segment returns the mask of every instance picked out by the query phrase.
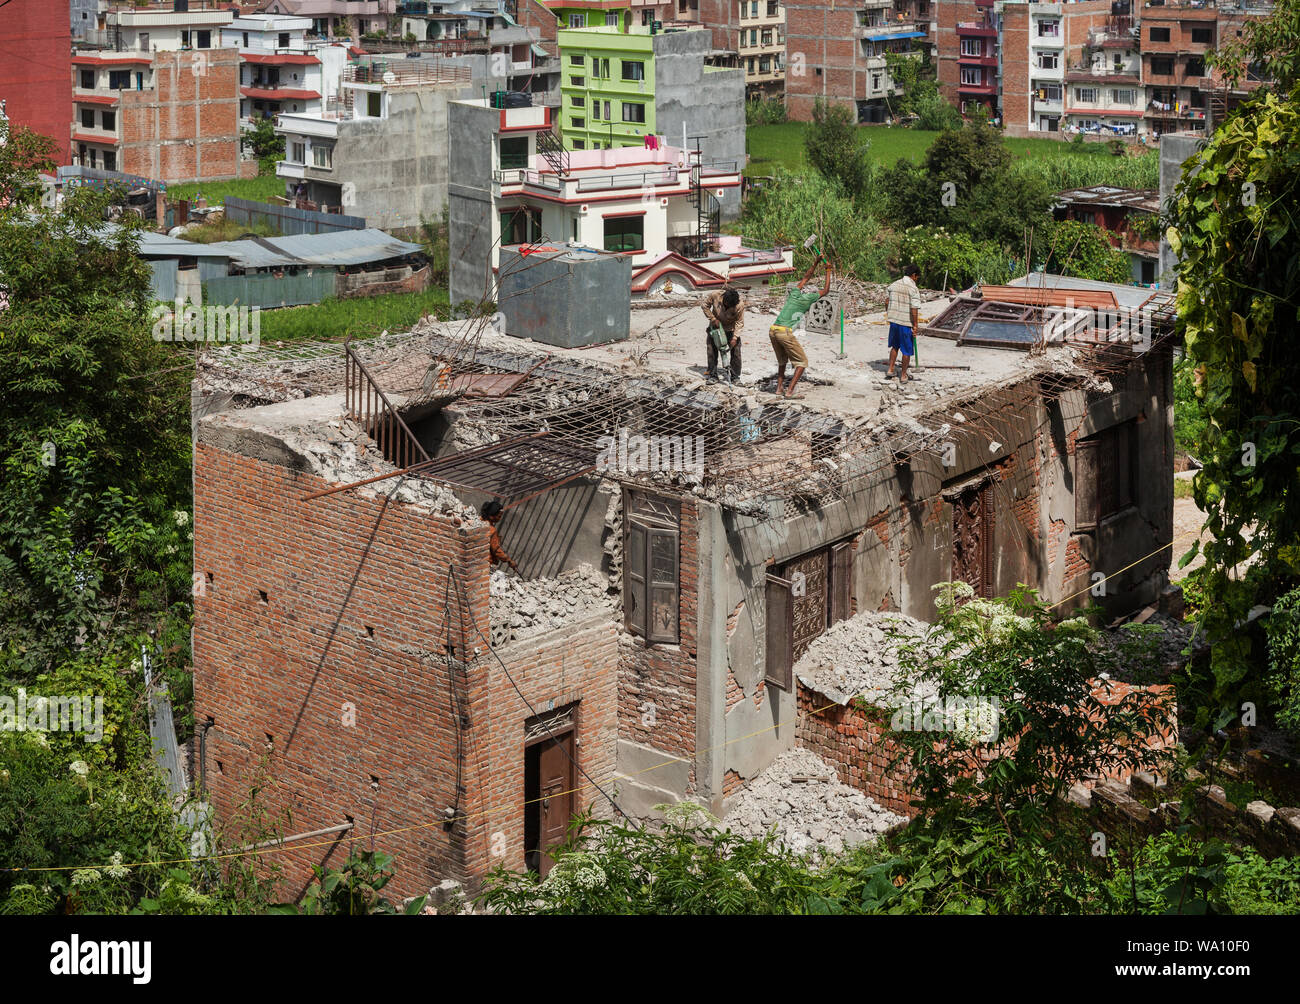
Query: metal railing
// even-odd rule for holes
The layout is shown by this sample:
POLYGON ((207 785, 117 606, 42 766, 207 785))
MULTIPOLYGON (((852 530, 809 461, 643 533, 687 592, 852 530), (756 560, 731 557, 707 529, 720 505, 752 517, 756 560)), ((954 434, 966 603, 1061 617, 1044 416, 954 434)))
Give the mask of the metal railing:
POLYGON ((535 186, 558 192, 562 189, 562 181, 557 175, 526 168, 506 169, 494 171, 494 181, 500 185, 508 185, 515 184, 535 186))
POLYGON ((577 191, 581 193, 589 191, 628 188, 642 188, 646 189, 674 185, 678 182, 679 173, 677 167, 669 167, 658 171, 590 176, 584 176, 578 179, 577 191))
POLYGON ((389 400, 352 348, 349 340, 344 344, 345 360, 345 392, 347 412, 377 444, 383 456, 396 467, 402 469, 431 458, 389 400))

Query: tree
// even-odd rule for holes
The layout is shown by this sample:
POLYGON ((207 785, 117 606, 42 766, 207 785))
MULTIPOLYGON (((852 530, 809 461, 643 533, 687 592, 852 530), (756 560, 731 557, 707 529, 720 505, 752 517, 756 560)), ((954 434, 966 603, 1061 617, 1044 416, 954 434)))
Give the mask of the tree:
POLYGON ((276 133, 274 120, 269 117, 262 117, 257 119, 252 127, 244 130, 242 139, 245 146, 252 150, 259 163, 259 173, 265 175, 274 173, 275 163, 283 159, 285 152, 285 140, 283 136, 276 133))
POLYGON ((1294 334, 1300 315, 1294 293, 1300 284, 1300 223, 1292 211, 1300 196, 1300 90, 1283 97, 1269 91, 1254 95, 1221 125, 1202 150, 1188 159, 1170 209, 1167 239, 1179 258, 1176 318, 1192 368, 1196 399, 1206 421, 1198 455, 1204 466, 1192 482, 1197 505, 1205 512, 1210 538, 1182 558, 1184 565, 1200 550, 1206 555, 1202 586, 1215 600, 1199 616, 1212 645, 1209 674, 1191 671, 1188 693, 1198 692, 1199 725, 1220 727, 1240 715, 1243 701, 1266 703, 1264 657, 1242 626, 1253 606, 1271 601, 1300 582, 1300 357, 1294 350, 1294 334))
POLYGON ((1125 284, 1131 279, 1131 271, 1128 255, 1110 244, 1103 230, 1095 225, 1074 220, 1066 220, 1045 225, 1040 232, 1045 240, 1035 239, 1035 263, 1043 264, 1047 272, 1106 282, 1125 284))
POLYGON ((847 194, 855 200, 870 193, 873 171, 868 151, 869 144, 862 139, 853 113, 847 106, 818 98, 814 104, 813 119, 804 132, 804 141, 809 163, 825 178, 838 182, 847 194))
POLYGON ((955 129, 961 125, 960 113, 942 97, 933 66, 927 53, 920 59, 907 54, 885 53, 886 64, 893 86, 890 91, 890 108, 897 117, 916 116, 915 126, 920 129, 931 130, 955 129))

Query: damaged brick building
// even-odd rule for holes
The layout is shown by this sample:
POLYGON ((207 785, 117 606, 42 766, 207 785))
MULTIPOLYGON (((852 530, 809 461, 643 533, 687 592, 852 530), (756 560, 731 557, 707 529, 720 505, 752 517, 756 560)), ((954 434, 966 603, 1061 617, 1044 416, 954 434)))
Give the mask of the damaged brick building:
MULTIPOLYGON (((407 335, 244 358, 233 351, 206 354, 195 394, 195 572, 202 577, 194 637, 197 772, 222 824, 233 834, 259 774, 266 806, 292 813, 282 830, 370 840, 399 859, 397 893, 415 894, 446 878, 472 883, 497 864, 543 870, 574 812, 649 814, 655 805, 689 798, 722 815, 750 778, 814 732, 796 662, 833 625, 858 613, 890 610, 929 620, 934 583, 962 578, 987 597, 1027 582, 1064 609, 1093 600, 1116 613, 1153 602, 1166 583, 1172 526, 1172 368, 1161 303, 1124 304, 1123 287, 1009 288, 941 301, 927 329, 920 378, 903 389, 883 378, 880 308, 850 323, 844 356, 828 335, 811 335, 807 399, 785 403, 761 391, 774 366, 759 335, 736 387, 703 383, 695 305, 635 310, 630 340, 577 350, 526 342, 478 322, 423 323, 407 335), (1155 337, 1139 345, 1118 338, 1093 308, 1138 306, 1154 319, 1155 337), (493 572, 480 504, 493 498, 508 506, 498 531, 521 576, 493 572)), ((347 856, 343 840, 288 842, 280 859, 299 882, 310 865, 347 856)), ((756 304, 751 330, 764 331, 774 310, 756 304)))

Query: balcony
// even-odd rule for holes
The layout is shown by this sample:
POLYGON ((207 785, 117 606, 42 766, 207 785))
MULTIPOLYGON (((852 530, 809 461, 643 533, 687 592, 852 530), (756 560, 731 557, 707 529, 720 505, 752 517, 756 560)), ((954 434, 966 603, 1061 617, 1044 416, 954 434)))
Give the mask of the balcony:
POLYGON ((1113 85, 1117 86, 1126 85, 1134 86, 1142 83, 1141 75, 1136 69, 1116 71, 1105 66, 1099 67, 1084 65, 1071 66, 1065 73, 1064 78, 1067 82, 1087 83, 1095 83, 1099 85, 1113 85))
POLYGON ((959 66, 974 66, 997 67, 999 63, 998 55, 994 54, 969 55, 965 53, 959 53, 957 61, 959 66))
POLYGON ((858 24, 855 29, 855 36, 859 38, 880 41, 901 38, 921 37, 926 34, 925 25, 911 20, 902 21, 893 20, 872 24, 858 24))
POLYGON ((977 21, 958 22, 956 26, 957 34, 961 36, 993 38, 997 38, 997 26, 990 18, 977 21))
POLYGON ((959 94, 990 96, 995 96, 998 91, 996 83, 986 82, 987 83, 974 84, 959 83, 957 89, 959 94))

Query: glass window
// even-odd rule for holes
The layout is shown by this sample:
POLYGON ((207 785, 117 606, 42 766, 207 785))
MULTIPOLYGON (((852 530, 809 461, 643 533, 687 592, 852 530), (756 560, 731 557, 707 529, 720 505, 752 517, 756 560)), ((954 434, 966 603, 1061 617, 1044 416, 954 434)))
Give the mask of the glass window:
POLYGON ((640 81, 645 79, 644 67, 644 63, 640 61, 622 60, 622 79, 630 81, 640 81))
POLYGON ((612 217, 604 219, 604 249, 608 251, 631 252, 644 250, 644 215, 622 217, 612 217))
POLYGON ((622 105, 622 121, 634 123, 645 123, 645 105, 642 103, 634 103, 624 102, 622 105))

